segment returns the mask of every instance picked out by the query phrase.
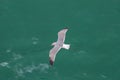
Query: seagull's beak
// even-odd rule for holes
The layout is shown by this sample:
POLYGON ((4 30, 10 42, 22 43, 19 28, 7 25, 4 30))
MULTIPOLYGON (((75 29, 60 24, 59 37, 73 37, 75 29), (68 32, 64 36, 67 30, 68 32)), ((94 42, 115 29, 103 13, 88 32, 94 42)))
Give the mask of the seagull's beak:
POLYGON ((63 28, 66 29, 68 29, 68 27, 63 28))

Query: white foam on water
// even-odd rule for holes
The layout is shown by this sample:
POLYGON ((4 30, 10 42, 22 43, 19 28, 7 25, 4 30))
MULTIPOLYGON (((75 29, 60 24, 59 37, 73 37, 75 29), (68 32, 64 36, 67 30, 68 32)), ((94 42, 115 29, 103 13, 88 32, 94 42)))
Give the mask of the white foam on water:
POLYGON ((35 45, 37 45, 38 44, 38 40, 40 40, 36 37, 32 37, 32 42, 33 40, 32 44, 35 45))
POLYGON ((34 64, 23 67, 23 65, 16 65, 16 69, 15 70, 17 74, 17 76, 24 77, 25 75, 25 73, 31 73, 35 71, 39 71, 41 73, 46 73, 49 68, 49 65, 45 63, 42 63, 38 65, 34 65, 34 64))
POLYGON ((41 70, 39 71, 46 72, 47 69, 49 69, 49 65, 47 64, 39 64, 38 68, 41 70))
POLYGON ((24 77, 24 73, 23 66, 22 64, 16 64, 14 69, 13 67, 15 74, 16 72, 16 77, 24 77))
POLYGON ((27 72, 32 73, 34 69, 35 71, 36 67, 35 65, 29 65, 31 66, 27 66, 23 68, 25 72, 27 72))
POLYGON ((16 60, 23 58, 24 57, 19 54, 13 53, 13 59, 16 60))
POLYGON ((47 64, 42 64, 42 63, 38 65, 33 65, 33 64, 29 66, 24 67, 24 71, 27 72, 31 73, 35 70, 40 70, 40 72, 44 72, 42 73, 46 72, 47 69, 49 69, 49 65, 47 64))
POLYGON ((1 61, 0 66, 10 68, 9 65, 9 63, 7 62, 2 62, 1 61))
POLYGON ((86 54, 87 52, 83 50, 81 50, 77 53, 80 54, 86 54))
POLYGON ((24 73, 23 69, 20 68, 16 68, 16 72, 18 76, 24 77, 24 73))
POLYGON ((6 62, 1 62, 0 65, 4 67, 8 65, 8 63, 6 62))
POLYGON ((10 53, 11 51, 11 49, 7 49, 6 52, 6 53, 10 53))
POLYGON ((87 73, 83 73, 84 76, 87 76, 87 73))
POLYGON ((32 40, 36 40, 36 41, 40 39, 36 37, 32 37, 32 40))
POLYGON ((107 78, 107 76, 103 74, 99 75, 103 78, 107 78))
POLYGON ((37 41, 32 41, 34 42, 31 44, 35 45, 39 43, 37 41))

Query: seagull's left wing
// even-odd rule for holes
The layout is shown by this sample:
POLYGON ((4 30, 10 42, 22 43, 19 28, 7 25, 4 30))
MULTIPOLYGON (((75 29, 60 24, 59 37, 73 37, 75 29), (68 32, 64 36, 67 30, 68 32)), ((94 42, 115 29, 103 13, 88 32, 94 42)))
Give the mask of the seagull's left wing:
POLYGON ((49 53, 50 63, 52 66, 53 64, 54 63, 57 52, 62 48, 60 47, 55 45, 50 51, 49 53))
POLYGON ((58 32, 58 42, 64 42, 66 34, 66 32, 69 30, 66 28, 58 32))

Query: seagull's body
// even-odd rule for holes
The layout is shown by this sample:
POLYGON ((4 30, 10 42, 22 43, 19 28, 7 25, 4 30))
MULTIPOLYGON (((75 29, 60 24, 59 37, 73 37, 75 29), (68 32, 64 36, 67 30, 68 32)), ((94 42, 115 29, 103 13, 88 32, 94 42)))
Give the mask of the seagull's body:
POLYGON ((49 55, 50 61, 50 63, 52 66, 55 60, 56 55, 61 48, 69 49, 70 47, 70 45, 68 44, 64 44, 65 39, 66 35, 66 32, 69 30, 66 28, 63 29, 58 32, 58 38, 57 42, 52 43, 52 44, 54 47, 50 50, 49 55))

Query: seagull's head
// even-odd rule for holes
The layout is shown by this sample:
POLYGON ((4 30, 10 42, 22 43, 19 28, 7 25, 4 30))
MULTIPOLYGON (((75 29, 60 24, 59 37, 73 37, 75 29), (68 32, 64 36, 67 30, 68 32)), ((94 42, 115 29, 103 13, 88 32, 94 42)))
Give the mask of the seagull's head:
POLYGON ((54 42, 50 45, 53 46, 57 45, 56 44, 56 42, 54 42))

